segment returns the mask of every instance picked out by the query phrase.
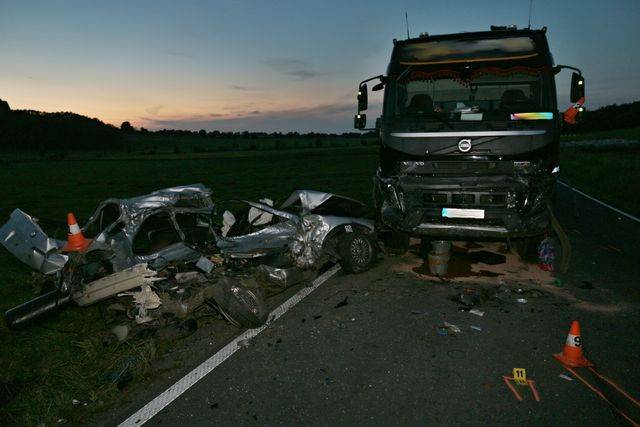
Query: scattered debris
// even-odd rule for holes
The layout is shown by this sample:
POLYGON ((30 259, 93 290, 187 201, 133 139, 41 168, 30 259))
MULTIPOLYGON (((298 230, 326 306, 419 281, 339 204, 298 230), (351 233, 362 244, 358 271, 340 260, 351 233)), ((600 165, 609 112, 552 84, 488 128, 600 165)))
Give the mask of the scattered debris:
POLYGON ((462 331, 460 327, 458 326, 445 321, 443 323, 443 328, 445 328, 449 333, 449 335, 458 334, 462 333, 462 331))
POLYGON ((337 304, 336 304, 334 308, 340 308, 345 306, 349 304, 348 300, 348 296, 346 296, 342 301, 337 304))
POLYGON ((470 328, 477 331, 482 331, 482 328, 479 326, 474 325, 470 325, 470 328))
POLYGON ((468 311, 470 312, 469 313, 482 317, 484 314, 484 312, 477 309, 472 309, 468 311))
POLYGON ((568 381, 573 381, 573 378, 572 378, 565 374, 559 374, 559 377, 568 381))
POLYGON ((528 302, 528 300, 524 298, 518 298, 517 297, 516 302, 524 304, 528 302))

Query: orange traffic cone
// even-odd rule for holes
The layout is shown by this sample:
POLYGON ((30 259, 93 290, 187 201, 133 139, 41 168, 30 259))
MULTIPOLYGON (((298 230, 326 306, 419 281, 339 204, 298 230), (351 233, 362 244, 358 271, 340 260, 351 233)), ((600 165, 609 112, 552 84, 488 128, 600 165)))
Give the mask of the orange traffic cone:
POLYGON ((562 353, 552 355, 564 365, 572 367, 583 367, 594 366, 591 362, 584 357, 582 350, 582 343, 580 331, 580 326, 578 321, 573 321, 562 353))
POLYGON ((91 243, 91 239, 85 239, 73 213, 68 213, 67 217, 67 221, 69 229, 68 240, 61 250, 63 252, 79 252, 85 250, 91 243))

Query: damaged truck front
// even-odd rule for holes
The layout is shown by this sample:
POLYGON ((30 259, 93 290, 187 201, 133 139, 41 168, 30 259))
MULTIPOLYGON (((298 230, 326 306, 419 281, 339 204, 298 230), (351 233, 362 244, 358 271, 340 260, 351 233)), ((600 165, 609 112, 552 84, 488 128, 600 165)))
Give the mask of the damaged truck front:
POLYGON ((521 238, 520 242, 533 243, 549 225, 548 205, 559 169, 558 158, 560 126, 563 121, 572 123, 584 102, 584 79, 579 71, 573 75, 571 101, 577 103, 563 115, 557 109, 554 75, 567 66, 555 66, 547 45, 546 28, 539 30, 492 27, 492 31, 431 36, 424 34, 417 38, 396 41, 386 75, 366 80, 360 84, 355 128, 363 129, 366 125, 367 81, 379 79, 373 90, 384 90, 383 113, 376 126, 381 138, 380 166, 375 179, 375 201, 381 225, 393 230, 396 245, 406 245, 409 235, 449 238, 521 238))

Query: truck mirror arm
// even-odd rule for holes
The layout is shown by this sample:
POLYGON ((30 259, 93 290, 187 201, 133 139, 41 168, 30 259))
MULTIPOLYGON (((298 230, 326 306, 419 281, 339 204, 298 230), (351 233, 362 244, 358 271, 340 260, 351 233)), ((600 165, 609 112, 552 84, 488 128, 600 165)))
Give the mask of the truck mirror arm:
POLYGON ((553 70, 554 74, 558 74, 562 69, 570 69, 576 71, 577 71, 580 76, 582 75, 582 73, 580 69, 572 66, 564 65, 560 65, 560 64, 556 66, 552 68, 554 69, 553 70))
POLYGON ((384 83, 387 79, 386 78, 384 75, 377 75, 379 76, 372 77, 368 79, 364 80, 359 83, 359 87, 363 85, 363 84, 373 80, 379 79, 380 81, 384 83))

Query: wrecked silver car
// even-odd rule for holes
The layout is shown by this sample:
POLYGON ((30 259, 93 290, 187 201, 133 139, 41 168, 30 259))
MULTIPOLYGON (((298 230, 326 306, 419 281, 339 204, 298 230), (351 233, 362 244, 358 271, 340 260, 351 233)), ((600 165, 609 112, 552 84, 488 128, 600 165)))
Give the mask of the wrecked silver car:
POLYGON ((8 326, 15 326, 44 314, 72 301, 83 307, 116 296, 129 298, 135 307, 128 314, 139 324, 150 322, 165 314, 183 318, 201 307, 212 307, 230 322, 240 326, 253 327, 266 322, 265 293, 271 285, 281 289, 311 278, 328 261, 340 262, 346 272, 366 271, 375 261, 378 252, 372 221, 360 218, 364 206, 355 200, 327 193, 305 190, 295 191, 277 210, 268 198, 258 202, 242 201, 245 208, 235 213, 225 212, 217 222, 211 190, 200 184, 158 190, 147 195, 125 199, 110 198, 102 202, 81 229, 76 226, 76 231, 88 236, 82 250, 65 252, 65 242, 50 239, 38 225, 36 219, 19 210, 14 211, 9 220, 0 230, 0 242, 21 261, 51 278, 53 289, 37 298, 8 311, 5 316, 8 326))

